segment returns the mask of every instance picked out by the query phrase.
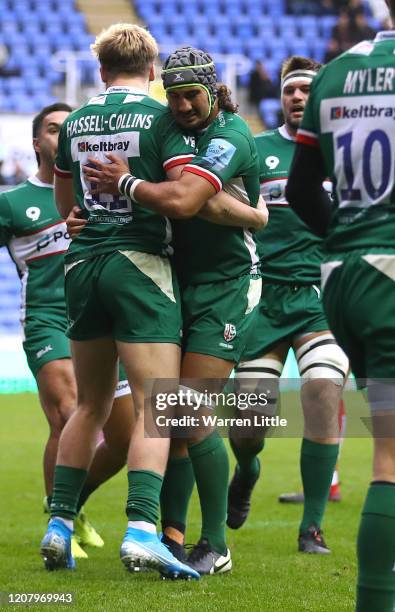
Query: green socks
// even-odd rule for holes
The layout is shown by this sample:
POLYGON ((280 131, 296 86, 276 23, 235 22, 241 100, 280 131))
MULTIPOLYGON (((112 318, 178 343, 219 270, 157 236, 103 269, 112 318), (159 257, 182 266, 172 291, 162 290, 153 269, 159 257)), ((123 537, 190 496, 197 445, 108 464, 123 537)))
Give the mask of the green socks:
POLYGON ((51 517, 58 516, 73 521, 77 514, 77 506, 81 491, 88 474, 87 470, 59 465, 55 466, 55 476, 50 511, 51 517))
POLYGON ((247 481, 255 482, 259 476, 260 468, 260 464, 257 456, 264 447, 265 441, 264 439, 254 442, 251 446, 242 448, 237 445, 230 437, 230 445, 237 460, 239 472, 243 479, 247 481))
POLYGON ((202 441, 189 447, 189 453, 193 466, 200 502, 202 517, 202 528, 201 537, 207 539, 213 549, 222 554, 226 551, 225 526, 227 511, 227 499, 229 472, 229 462, 226 448, 222 439, 216 431, 202 441))
POLYGON ((166 527, 172 527, 184 534, 186 526, 186 520, 189 502, 195 482, 195 480, 192 463, 190 457, 177 457, 175 458, 169 458, 160 496, 162 530, 164 531, 166 527))
POLYGON ((126 512, 129 521, 144 521, 156 525, 159 517, 159 501, 163 478, 162 476, 154 472, 143 470, 130 470, 128 473, 128 481, 129 485, 126 512))
POLYGON ((300 532, 305 532, 312 524, 320 528, 328 498, 331 483, 338 455, 339 444, 320 444, 304 438, 302 442, 300 463, 302 480, 304 493, 304 511, 302 521, 300 527, 300 532))
POLYGON ((82 489, 80 495, 77 505, 77 514, 79 513, 82 507, 88 499, 93 492, 100 486, 89 487, 85 484, 82 489))
POLYGON ((357 550, 359 569, 357 592, 357 612, 393 612, 395 608, 395 483, 372 482, 368 492, 362 514, 357 543, 357 550))

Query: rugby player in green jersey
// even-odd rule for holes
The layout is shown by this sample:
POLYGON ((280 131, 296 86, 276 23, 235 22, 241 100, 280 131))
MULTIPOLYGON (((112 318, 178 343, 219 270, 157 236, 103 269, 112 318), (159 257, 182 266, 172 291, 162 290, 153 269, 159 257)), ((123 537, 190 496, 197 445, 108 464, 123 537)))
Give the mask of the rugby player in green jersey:
POLYGON ((165 218, 140 209, 125 198, 91 197, 81 169, 91 151, 117 150, 127 159, 131 157, 139 160, 143 174, 152 179, 165 177, 163 163, 187 146, 181 136, 173 135, 165 118, 168 110, 148 96, 148 86, 153 77, 153 63, 158 53, 155 41, 147 31, 137 26, 118 24, 99 34, 93 48, 100 62, 102 74, 107 90, 70 115, 62 126, 55 169, 55 196, 61 216, 66 217, 76 201, 90 220, 84 231, 72 244, 66 256, 66 277, 65 284, 68 327, 78 391, 77 409, 66 424, 59 444, 49 526, 40 548, 48 569, 73 568, 75 564, 70 549, 70 539, 80 494, 85 484, 93 457, 98 434, 110 415, 117 376, 118 354, 125 366, 129 382, 133 384, 134 401, 137 417, 131 440, 132 456, 129 460, 128 528, 120 555, 128 567, 145 565, 159 569, 166 575, 198 578, 199 574, 176 560, 156 536, 155 523, 161 483, 168 452, 169 440, 144 438, 143 410, 145 378, 177 379, 179 372, 180 317, 177 288, 168 259, 169 225, 165 218))
MULTIPOLYGON (((86 478, 96 434, 109 413, 117 353, 124 364, 133 389, 137 420, 132 436, 128 461, 129 492, 127 505, 128 527, 121 549, 121 559, 128 569, 144 566, 156 568, 165 576, 199 578, 199 573, 177 560, 159 540, 156 533, 160 492, 168 455, 169 439, 144 437, 144 384, 146 379, 178 381, 180 362, 180 336, 181 322, 177 284, 168 259, 171 230, 169 222, 165 217, 149 211, 128 197, 97 192, 92 196, 90 181, 81 171, 93 153, 101 160, 111 151, 132 163, 146 181, 163 181, 173 162, 189 158, 193 149, 191 143, 176 126, 167 108, 148 96, 149 81, 153 79, 153 63, 157 55, 157 44, 147 31, 135 25, 117 24, 99 35, 93 48, 100 62, 102 78, 108 87, 105 93, 95 97, 69 117, 61 131, 56 169, 56 200, 62 215, 66 218, 76 201, 88 217, 87 225, 71 246, 66 258, 66 295, 69 323, 68 333, 71 339, 80 401, 76 412, 66 426, 59 449, 51 514, 53 518, 42 544, 44 551, 58 543, 59 555, 54 551, 50 560, 51 565, 71 567, 73 563, 69 550, 69 529, 75 516, 79 492, 86 478)), ((262 213, 237 202, 250 226, 262 226, 262 213)), ((203 203, 216 191, 203 178, 194 177, 203 203)))
MULTIPOLYGON (((182 167, 186 160, 180 159, 172 162, 172 182, 156 184, 139 181, 126 173, 127 169, 115 155, 109 155, 112 164, 96 163, 96 169, 88 167, 84 169, 90 181, 100 181, 99 190, 118 193, 118 188, 141 204, 178 220, 174 224, 175 264, 181 287, 183 322, 183 354, 180 379, 188 381, 193 393, 206 391, 218 392, 240 358, 261 292, 257 253, 251 232, 239 227, 235 217, 225 218, 219 223, 229 222, 227 227, 208 222, 203 218, 186 219, 197 214, 207 199, 224 188, 235 194, 247 204, 256 205, 259 197, 259 170, 254 142, 249 128, 237 114, 226 87, 217 87, 215 69, 211 57, 198 49, 188 47, 176 50, 166 61, 162 75, 170 109, 177 122, 184 130, 196 136, 196 154, 182 167)), ((185 527, 187 508, 195 477, 201 504, 202 516, 201 538, 189 555, 187 562, 203 575, 228 571, 231 567, 230 553, 226 546, 225 531, 228 472, 228 457, 222 440, 217 433, 206 429, 198 434, 190 431, 188 442, 174 442, 162 493, 162 522, 166 543, 178 556, 183 554, 182 540, 185 527)))
MULTIPOLYGON (((261 163, 261 193, 267 203, 270 213, 269 223, 264 232, 256 234, 263 276, 263 291, 258 313, 253 326, 254 332, 236 370, 236 377, 242 391, 256 391, 257 378, 261 389, 265 388, 268 379, 279 379, 289 350, 294 349, 301 378, 301 400, 305 422, 300 461, 304 495, 304 511, 299 530, 298 548, 300 552, 328 554, 329 550, 322 537, 321 525, 338 454, 337 413, 343 385, 348 369, 347 358, 334 339, 323 312, 319 291, 320 265, 322 258, 322 243, 290 208, 285 197, 285 189, 295 147, 296 131, 302 119, 312 80, 320 68, 320 64, 308 58, 294 56, 284 62, 281 75, 282 83, 281 100, 285 123, 278 129, 262 133, 255 138, 261 163)), ((231 431, 231 445, 238 462, 229 490, 227 523, 231 528, 238 529, 247 518, 252 490, 259 476, 260 465, 257 455, 263 449, 265 429, 256 427, 252 437, 245 437, 245 432, 231 431)), ((275 411, 278 391, 271 386, 270 408, 275 411)))
MULTIPOLYGON (((22 285, 21 320, 23 331, 23 346, 29 366, 36 380, 41 404, 49 425, 49 436, 45 447, 43 463, 46 494, 44 505, 46 512, 51 502, 55 464, 59 440, 63 427, 75 409, 77 398, 77 392, 70 350, 70 344, 65 332, 67 325, 64 291, 64 254, 68 249, 70 241, 65 222, 61 219, 55 205, 53 194, 54 165, 60 127, 72 110, 67 104, 57 103, 43 109, 33 120, 33 142, 38 164, 37 174, 18 186, 0 195, 0 246, 6 246, 17 267, 22 285)), ((89 494, 124 465, 131 428, 130 389, 126 381, 120 381, 116 393, 111 417, 104 427, 104 440, 98 445, 85 488, 79 499, 78 511, 87 499, 89 494)), ((90 525, 83 512, 79 512, 75 526, 75 535, 72 540, 73 556, 88 557, 78 543, 102 547, 104 542, 90 525)))
MULTIPOLYGON (((395 608, 395 322, 394 316, 395 294, 395 181, 395 68, 394 64, 395 30, 380 32, 373 41, 363 41, 324 67, 314 82, 301 127, 298 132, 295 156, 289 179, 287 195, 292 206, 311 228, 325 238, 325 259, 321 268, 324 308, 331 328, 338 342, 349 356, 351 366, 360 387, 366 387, 371 411, 374 442, 373 475, 362 512, 357 548, 359 570, 356 608, 358 612, 392 612, 395 608), (331 176, 335 182, 335 207, 333 211, 321 186, 324 176, 331 176)), ((393 23, 395 19, 395 0, 387 0, 393 23)))

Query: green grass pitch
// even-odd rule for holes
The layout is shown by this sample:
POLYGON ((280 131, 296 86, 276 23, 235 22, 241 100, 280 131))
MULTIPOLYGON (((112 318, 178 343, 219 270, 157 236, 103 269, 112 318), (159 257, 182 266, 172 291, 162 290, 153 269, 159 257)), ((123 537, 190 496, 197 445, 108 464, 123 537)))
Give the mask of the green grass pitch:
MULTIPOLYGON (((234 568, 231 574, 201 579, 198 583, 162 582, 156 573, 133 575, 127 573, 119 561, 119 547, 126 524, 124 509, 126 494, 126 475, 124 471, 93 495, 86 507, 89 517, 106 542, 103 550, 88 550, 90 559, 78 562, 77 571, 47 573, 38 554, 39 542, 45 531, 46 518, 42 510, 43 487, 42 472, 42 453, 47 433, 47 426, 35 394, 0 395, 1 428, 0 433, 1 462, 0 481, 0 592, 74 592, 75 604, 71 606, 39 605, 31 606, 37 610, 119 611, 212 610, 238 611, 243 610, 309 612, 353 610, 356 573, 355 542, 360 512, 370 475, 372 441, 368 439, 346 439, 342 451, 340 471, 344 500, 339 504, 330 504, 324 523, 325 535, 333 553, 323 557, 303 555, 296 553, 296 537, 301 508, 278 504, 277 497, 280 492, 300 489, 298 468, 300 439, 269 439, 262 454, 262 476, 255 490, 251 514, 245 526, 237 532, 228 531, 228 539, 233 558, 234 568)), ((189 517, 188 542, 195 542, 199 531, 198 499, 194 497, 189 517)), ((346 406, 349 411, 357 399, 353 398, 346 406)), ((295 410, 301 410, 294 394, 295 410)))

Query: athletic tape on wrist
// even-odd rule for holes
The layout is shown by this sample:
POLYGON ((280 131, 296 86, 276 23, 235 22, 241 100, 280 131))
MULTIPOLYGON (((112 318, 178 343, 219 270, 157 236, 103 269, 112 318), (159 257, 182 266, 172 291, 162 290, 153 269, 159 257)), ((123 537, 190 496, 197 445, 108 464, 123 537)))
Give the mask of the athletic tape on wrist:
POLYGON ((130 174, 125 174, 120 177, 118 184, 118 191, 123 195, 136 202, 138 201, 134 197, 134 192, 138 184, 144 181, 130 174))
POLYGON ((120 194, 125 195, 124 189, 126 182, 132 175, 128 173, 124 173, 120 178, 118 182, 118 190, 120 194))

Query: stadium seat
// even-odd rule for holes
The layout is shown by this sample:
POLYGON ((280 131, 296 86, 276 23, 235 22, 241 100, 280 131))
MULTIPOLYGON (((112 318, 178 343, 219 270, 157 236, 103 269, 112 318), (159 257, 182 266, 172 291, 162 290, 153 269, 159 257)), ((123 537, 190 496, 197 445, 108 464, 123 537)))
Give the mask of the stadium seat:
POLYGON ((28 113, 35 113, 38 107, 34 99, 30 96, 26 95, 22 95, 16 98, 16 103, 15 105, 17 112, 28 113))
POLYGON ((19 27, 18 22, 13 19, 9 20, 0 20, 1 30, 4 33, 18 34, 20 32, 20 28, 19 27))
POLYGON ((215 55, 221 53, 221 48, 217 38, 213 37, 211 37, 207 39, 206 38, 205 45, 201 45, 199 41, 197 41, 197 47, 201 47, 209 53, 213 55, 215 55))
POLYGON ((311 41, 310 46, 310 48, 312 52, 312 57, 318 61, 322 61, 324 57, 327 47, 327 41, 320 38, 318 38, 314 41, 311 41))
MULTIPOLYGON (((87 34, 85 16, 78 11, 73 0, 3 0, 0 15, 0 40, 10 48, 10 55, 5 68, 12 70, 17 69, 21 71, 22 78, 14 80, 13 78, 5 79, 0 91, 8 93, 0 96, 0 110, 14 110, 18 112, 35 112, 40 106, 55 100, 51 93, 51 85, 64 79, 63 73, 52 70, 51 53, 58 50, 81 49, 87 50, 93 38, 87 34)), ((144 0, 144 4, 149 3, 150 0, 144 0)))
POLYGON ((166 36, 167 32, 166 25, 162 23, 161 24, 157 23, 159 24, 151 25, 150 27, 150 31, 153 36, 158 40, 160 40, 164 37, 166 36))
POLYGON ((264 43, 267 50, 272 56, 282 54, 284 58, 287 54, 287 41, 280 37, 276 37, 271 39, 265 39, 264 43))
POLYGON ((242 54, 244 47, 242 41, 236 37, 226 39, 220 43, 221 53, 230 54, 242 54))
POLYGON ((265 124, 269 128, 274 128, 278 126, 278 114, 281 109, 280 101, 276 99, 266 99, 261 101, 259 105, 259 111, 262 118, 265 124))
POLYGON ((261 57, 265 47, 264 42, 261 37, 253 37, 249 39, 244 41, 244 45, 243 47, 246 53, 249 57, 256 52, 260 55, 258 56, 261 57))
POLYGON ((317 24, 324 18, 322 18, 318 21, 315 16, 311 15, 307 16, 302 16, 297 20, 300 27, 302 31, 306 31, 311 30, 315 31, 317 28, 317 24))
POLYGON ((189 22, 194 19, 198 16, 200 15, 199 7, 195 4, 185 3, 182 7, 181 13, 182 13, 186 21, 189 22))
POLYGON ((215 23, 211 25, 211 32, 212 32, 214 36, 218 37, 218 39, 225 39, 231 36, 232 36, 231 27, 232 26, 228 23, 223 22, 221 23, 215 23))
POLYGON ((18 92, 23 92, 25 88, 25 85, 23 81, 20 77, 11 77, 7 79, 3 82, 4 89, 9 92, 7 93, 18 92))
MULTIPOLYGON (((297 36, 304 39, 307 43, 313 42, 317 39, 320 39, 320 32, 317 26, 310 28, 305 29, 304 30, 302 26, 298 26, 297 36)), ((327 42, 325 37, 325 43, 327 42)))
POLYGON ((48 40, 50 44, 51 50, 53 52, 64 50, 72 49, 72 45, 68 36, 64 34, 59 33, 56 35, 55 33, 48 36, 48 40))
POLYGON ((304 38, 292 38, 287 41, 287 51, 289 55, 295 54, 307 57, 310 55, 310 49, 307 43, 304 38))
POLYGON ((254 23, 261 18, 263 14, 261 6, 250 5, 245 12, 253 21, 254 23))
POLYGON ((336 24, 337 19, 335 16, 329 15, 327 16, 323 16, 319 19, 318 26, 323 37, 328 38, 330 37, 332 29, 336 24))
MULTIPOLYGON (((251 59, 265 58, 271 62, 271 70, 275 70, 289 53, 310 54, 321 60, 325 52, 327 40, 336 21, 336 17, 332 15, 317 16, 316 2, 306 0, 287 3, 283 0, 192 0, 135 0, 134 6, 162 47, 168 52, 171 46, 187 43, 197 45, 207 49, 212 53, 244 53, 251 59), (298 16, 286 14, 287 5, 293 6, 298 16)), ((63 74, 52 70, 50 54, 59 50, 87 50, 92 38, 87 32, 85 16, 77 10, 74 0, 3 0, 0 15, 0 40, 10 48, 10 59, 6 66, 21 68, 24 81, 40 74, 47 84, 49 96, 52 84, 63 79, 63 74)), ((11 101, 18 107, 27 100, 17 99, 11 101)), ((4 95, 0 100, 0 111, 5 109, 4 95)), ((40 82, 40 95, 46 95, 40 82)))
MULTIPOLYGON (((29 45, 32 50, 33 50, 36 45, 40 45, 44 43, 47 39, 49 35, 42 32, 32 32, 28 30, 26 33, 25 31, 23 35, 24 39, 24 42, 29 45)), ((18 50, 20 47, 20 45, 18 45, 18 50)), ((58 33, 57 36, 59 35, 58 33)))
POLYGON ((30 38, 34 38, 37 34, 42 31, 40 22, 35 18, 29 19, 19 19, 19 25, 20 29, 24 34, 26 36, 30 38))
POLYGON ((160 12, 162 19, 168 19, 171 26, 171 24, 172 20, 176 20, 181 17, 180 16, 175 5, 165 3, 167 4, 161 5, 160 12))
MULTIPOLYGON (((37 58, 31 54, 29 54, 19 59, 19 65, 22 71, 25 73, 25 71, 29 71, 37 67, 37 58)), ((23 78, 23 82, 26 87, 28 86, 28 83, 23 78)))
MULTIPOLYGON (((279 80, 280 70, 281 66, 281 62, 279 62, 276 60, 271 60, 265 59, 264 63, 266 69, 269 74, 270 78, 275 82, 279 80)), ((284 59, 283 57, 281 61, 284 59)))
POLYGON ((283 7, 282 7, 280 3, 274 2, 267 6, 267 14, 271 15, 272 18, 276 18, 281 17, 284 13, 283 7))
POLYGON ((219 14, 217 8, 214 6, 210 5, 205 8, 204 13, 203 13, 205 17, 210 23, 214 21, 217 17, 221 18, 228 20, 228 16, 222 15, 224 14, 219 14))

